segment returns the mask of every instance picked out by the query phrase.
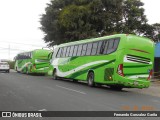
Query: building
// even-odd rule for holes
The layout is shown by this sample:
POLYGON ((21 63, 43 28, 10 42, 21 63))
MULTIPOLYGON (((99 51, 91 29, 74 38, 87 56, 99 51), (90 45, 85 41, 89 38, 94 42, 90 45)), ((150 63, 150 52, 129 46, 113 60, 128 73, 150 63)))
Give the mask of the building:
POLYGON ((159 42, 157 43, 156 44, 155 51, 155 55, 154 68, 154 76, 157 77, 159 76, 160 79, 160 42, 159 42))

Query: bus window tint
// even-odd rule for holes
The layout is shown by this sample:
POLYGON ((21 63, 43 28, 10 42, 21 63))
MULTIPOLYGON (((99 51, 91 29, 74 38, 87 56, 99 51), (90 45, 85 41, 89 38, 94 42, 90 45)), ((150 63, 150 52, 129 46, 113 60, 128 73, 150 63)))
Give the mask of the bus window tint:
POLYGON ((61 54, 62 48, 59 48, 58 52, 56 57, 59 58, 61 54))
POLYGON ((26 52, 28 53, 19 54, 17 55, 16 60, 25 59, 31 59, 32 55, 31 52, 26 52))
POLYGON ((109 46, 108 44, 107 54, 112 53, 114 50, 114 39, 110 40, 109 41, 109 46))
POLYGON ((64 47, 63 50, 62 54, 63 52, 62 57, 65 57, 66 53, 66 51, 67 47, 64 47))
POLYGON ((104 41, 99 41, 98 44, 97 55, 101 54, 100 53, 100 52, 102 46, 102 42, 104 41))
POLYGON ((73 54, 74 50, 74 46, 71 46, 69 56, 71 57, 73 54))
POLYGON ((103 54, 107 54, 108 47, 109 45, 109 41, 105 41, 105 45, 104 49, 103 54))
POLYGON ((81 54, 82 49, 82 45, 79 45, 78 48, 77 56, 80 56, 81 54))
POLYGON ((81 56, 84 56, 86 53, 87 48, 87 44, 83 44, 81 56))
POLYGON ((96 55, 98 44, 98 42, 97 42, 93 43, 93 45, 91 55, 96 55))
POLYGON ((77 54, 78 46, 74 46, 73 56, 76 56, 77 54))
POLYGON ((70 50, 70 46, 68 47, 67 48, 66 57, 70 56, 69 55, 70 50))
POLYGON ((31 60, 32 57, 32 52, 29 52, 29 56, 31 60))
POLYGON ((91 53, 92 47, 92 43, 88 43, 86 55, 90 55, 91 53))
POLYGON ((119 39, 115 39, 114 42, 114 47, 112 47, 116 50, 118 46, 119 42, 119 39))
POLYGON ((100 49, 100 54, 105 54, 105 51, 108 45, 108 42, 107 41, 103 41, 102 44, 101 48, 100 49))

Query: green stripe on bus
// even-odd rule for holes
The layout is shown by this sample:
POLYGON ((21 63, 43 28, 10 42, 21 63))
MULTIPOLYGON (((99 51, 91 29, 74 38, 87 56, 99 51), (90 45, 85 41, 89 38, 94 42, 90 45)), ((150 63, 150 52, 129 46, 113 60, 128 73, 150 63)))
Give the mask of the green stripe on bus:
POLYGON ((89 69, 87 69, 87 68, 82 71, 77 71, 79 72, 74 73, 68 77, 72 78, 75 78, 81 75, 86 73, 87 72, 89 71, 87 70, 94 70, 101 67, 105 65, 107 65, 113 62, 115 62, 115 59, 110 61, 109 62, 103 63, 99 65, 92 67, 89 69))

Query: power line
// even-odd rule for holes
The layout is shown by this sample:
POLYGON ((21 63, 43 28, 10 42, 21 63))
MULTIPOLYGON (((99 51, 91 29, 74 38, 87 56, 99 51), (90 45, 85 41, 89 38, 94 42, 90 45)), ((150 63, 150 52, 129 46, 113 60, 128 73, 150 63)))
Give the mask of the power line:
POLYGON ((4 50, 2 49, 7 50, 13 50, 20 51, 24 51, 26 50, 19 49, 7 48, 0 47, 0 51, 1 49, 4 50))
MULTIPOLYGON (((12 55, 13 54, 16 53, 16 54, 20 52, 17 51, 10 51, 12 55)), ((1 51, 0 49, 0 53, 6 53, 7 55, 8 51, 1 51)))
POLYGON ((30 44, 22 43, 13 42, 5 41, 0 41, 1 42, 6 43, 19 44, 24 45, 28 45, 40 47, 44 47, 41 45, 30 44))

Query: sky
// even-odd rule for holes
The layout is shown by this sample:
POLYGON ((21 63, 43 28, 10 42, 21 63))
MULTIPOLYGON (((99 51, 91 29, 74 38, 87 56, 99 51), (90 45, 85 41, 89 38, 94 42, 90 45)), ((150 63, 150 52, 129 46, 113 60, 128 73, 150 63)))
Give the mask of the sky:
MULTIPOLYGON (((46 4, 50 2, 50 0, 0 0, 0 59, 8 59, 12 60, 16 55, 17 53, 30 50, 41 48, 46 46, 47 44, 43 42, 44 33, 38 28, 41 26, 39 22, 40 20, 40 15, 46 12, 45 11, 46 4)), ((149 25, 150 24, 157 23, 155 22, 160 23, 160 17, 159 13, 160 9, 159 4, 160 6, 160 0, 140 0, 145 3, 144 4, 145 14, 147 17, 149 25)))
POLYGON ((145 15, 147 16, 148 22, 149 24, 160 23, 160 14, 159 16, 160 8, 160 0, 141 0, 144 4, 143 8, 145 9, 145 15))
POLYGON ((46 46, 46 45, 43 40, 44 34, 39 28, 41 26, 39 22, 40 20, 40 15, 44 13, 45 13, 46 2, 47 3, 49 3, 50 0, 0 0, 0 59, 13 59, 14 55, 15 57, 18 52, 26 51, 41 48, 46 46), (10 47, 10 53, 9 51, 8 47, 9 49, 10 47))

